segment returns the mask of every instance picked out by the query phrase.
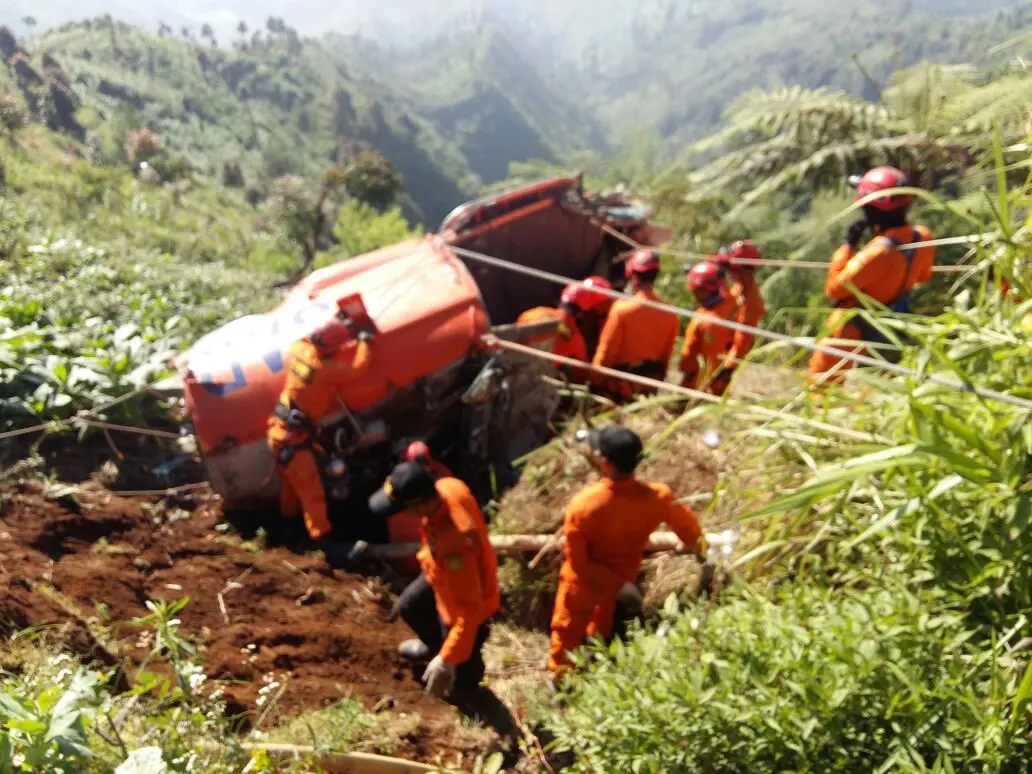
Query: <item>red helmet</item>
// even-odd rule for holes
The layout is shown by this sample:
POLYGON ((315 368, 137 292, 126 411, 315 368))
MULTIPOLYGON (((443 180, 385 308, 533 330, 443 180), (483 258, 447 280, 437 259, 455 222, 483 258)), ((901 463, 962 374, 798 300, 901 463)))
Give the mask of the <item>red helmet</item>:
MULTIPOLYGON (((898 187, 904 187, 910 184, 906 175, 899 169, 888 166, 875 168, 869 171, 858 180, 856 184, 857 195, 856 201, 876 192, 898 187)), ((884 211, 893 211, 910 205, 913 201, 913 195, 898 195, 886 196, 869 201, 866 206, 871 206, 884 211)))
POLYGON ((707 261, 694 265, 689 271, 687 277, 687 285, 692 292, 706 291, 713 293, 720 292, 723 276, 721 268, 715 263, 707 261))
POLYGON ((416 441, 409 444, 403 455, 404 462, 428 462, 431 458, 431 453, 429 448, 423 441, 416 441))
POLYGON ((633 253, 626 263, 626 277, 630 278, 635 274, 657 271, 660 269, 660 260, 658 254, 650 250, 640 249, 633 253))
POLYGON ((756 260, 762 257, 760 251, 748 240, 739 240, 732 244, 727 253, 730 262, 734 263, 736 259, 756 260))
POLYGON ((595 292, 595 288, 611 290, 612 286, 607 280, 598 276, 592 276, 579 283, 567 286, 564 290, 561 297, 561 303, 574 305, 584 312, 592 311, 604 307, 612 302, 612 298, 604 294, 595 292))

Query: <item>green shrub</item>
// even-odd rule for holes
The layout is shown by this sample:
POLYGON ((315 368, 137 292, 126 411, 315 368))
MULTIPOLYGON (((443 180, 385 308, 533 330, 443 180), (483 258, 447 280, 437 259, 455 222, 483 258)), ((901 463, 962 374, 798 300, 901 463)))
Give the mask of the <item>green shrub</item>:
POLYGON ((959 771, 1024 771, 1032 758, 1032 747, 1026 734, 1032 715, 1028 697, 1032 680, 1026 679, 1018 696, 1023 673, 1017 662, 1003 654, 1002 643, 985 650, 969 643, 960 614, 938 611, 938 599, 914 591, 906 577, 893 576, 866 590, 842 590, 807 584, 790 585, 770 596, 739 587, 710 611, 703 602, 679 616, 670 614, 660 635, 641 635, 603 655, 588 676, 573 682, 567 712, 555 723, 562 741, 579 753, 579 772, 825 772, 920 771, 950 763, 959 771))

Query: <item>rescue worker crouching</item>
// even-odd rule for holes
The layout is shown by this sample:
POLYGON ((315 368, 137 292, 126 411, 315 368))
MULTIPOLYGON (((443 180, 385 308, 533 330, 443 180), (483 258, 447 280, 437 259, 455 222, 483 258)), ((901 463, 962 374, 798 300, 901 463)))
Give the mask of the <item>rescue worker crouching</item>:
POLYGON ((435 478, 452 478, 454 477, 450 469, 441 462, 432 456, 431 452, 427 444, 421 441, 414 441, 407 446, 402 456, 402 462, 417 462, 423 464, 435 478))
MULTIPOLYGON (((558 356, 588 362, 597 345, 600 329, 612 303, 612 298, 596 291, 600 288, 611 291, 612 285, 602 277, 592 276, 578 283, 567 286, 563 291, 558 308, 536 307, 522 313, 517 320, 517 324, 523 325, 554 319, 560 321, 556 333, 544 337, 532 339, 531 344, 547 340, 552 344, 551 351, 558 356)), ((566 371, 576 380, 583 381, 588 378, 588 372, 559 364, 559 368, 566 371)))
POLYGON ((701 526, 694 512, 688 507, 677 503, 669 486, 642 481, 633 475, 644 455, 641 438, 628 428, 614 425, 589 435, 589 443, 601 459, 602 480, 576 494, 567 508, 564 525, 565 547, 556 600, 552 618, 548 667, 556 680, 571 666, 567 653, 581 646, 586 636, 609 637, 612 632, 617 602, 640 604, 640 593, 635 585, 650 535, 663 522, 682 540, 683 548, 704 560, 706 548, 701 526))
POLYGON ((720 324, 722 320, 737 320, 744 305, 741 295, 734 294, 725 286, 722 268, 714 262, 703 262, 694 265, 687 274, 687 284, 697 300, 698 307, 685 332, 680 361, 683 386, 691 389, 704 390, 718 396, 725 393, 733 376, 739 357, 738 348, 741 338, 735 330, 720 324))
POLYGON ((316 437, 320 420, 340 409, 339 392, 348 381, 364 378, 372 363, 373 335, 365 330, 356 334, 341 310, 332 321, 309 336, 296 341, 289 350, 286 382, 275 410, 268 420, 267 441, 281 479, 280 510, 285 517, 292 518, 302 513, 307 532, 313 540, 322 542, 331 564, 341 561, 341 554, 350 554, 355 544, 338 544, 328 539, 333 528, 329 518, 316 437))
POLYGON ((500 599, 497 578, 497 559, 489 539, 485 522, 472 493, 462 481, 449 477, 436 479, 425 466, 417 462, 404 462, 395 467, 382 489, 369 499, 369 509, 377 517, 389 517, 404 511, 418 513, 422 518, 418 559, 423 573, 401 593, 397 606, 398 613, 419 638, 401 643, 399 651, 403 657, 416 662, 430 660, 423 675, 427 692, 438 698, 467 696, 476 692, 485 674, 482 650, 490 631, 489 620, 499 611, 500 599))
MULTIPOLYGON (((638 250, 627 260, 626 272, 634 298, 618 300, 612 305, 601 333, 598 347, 593 358, 593 365, 627 372, 661 381, 665 379, 668 366, 675 347, 680 326, 678 317, 672 313, 641 304, 642 300, 664 303, 653 289, 660 270, 660 262, 657 254, 647 250, 638 250)), ((607 379, 603 390, 619 401, 629 401, 639 394, 653 395, 657 390, 618 379, 607 379)))
MULTIPOLYGON (((910 289, 931 279, 935 252, 932 246, 900 249, 901 245, 932 241, 932 235, 928 227, 908 225, 908 210, 914 199, 911 195, 894 194, 878 197, 863 206, 864 216, 848 226, 843 245, 833 255, 826 283, 826 295, 836 306, 825 324, 832 338, 859 342, 858 346, 834 344, 835 348, 854 353, 864 353, 866 343, 885 342, 884 337, 859 315, 847 320, 848 310, 861 307, 856 290, 898 313, 909 312, 910 289), (864 233, 870 228, 874 237, 858 252, 864 233)), ((893 167, 880 167, 868 171, 857 183, 857 201, 869 195, 910 184, 903 172, 893 167)), ((811 382, 832 383, 841 381, 851 362, 832 354, 817 351, 810 357, 809 368, 811 382)))

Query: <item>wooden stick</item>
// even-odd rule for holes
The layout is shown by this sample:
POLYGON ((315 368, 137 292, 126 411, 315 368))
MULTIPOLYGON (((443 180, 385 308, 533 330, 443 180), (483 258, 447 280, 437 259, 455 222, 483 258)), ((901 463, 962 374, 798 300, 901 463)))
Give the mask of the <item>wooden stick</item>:
MULTIPOLYGON (((553 535, 491 535, 490 542, 498 554, 521 554, 536 553, 551 544, 552 550, 558 550, 566 543, 563 537, 553 541, 553 535)), ((420 543, 400 543, 392 544, 371 545, 367 550, 366 556, 383 559, 394 559, 407 558, 415 555, 420 547, 420 543)), ((673 532, 655 532, 651 537, 646 547, 646 553, 657 553, 674 550, 681 541, 673 532)), ((713 538, 719 542, 719 538, 707 535, 708 540, 713 538)))
POLYGON ((423 774, 442 771, 441 767, 436 767, 395 758, 363 753, 336 753, 316 754, 315 748, 308 746, 266 743, 260 744, 246 743, 241 746, 248 751, 264 751, 271 757, 286 761, 296 758, 312 756, 317 759, 322 771, 343 774, 423 774))

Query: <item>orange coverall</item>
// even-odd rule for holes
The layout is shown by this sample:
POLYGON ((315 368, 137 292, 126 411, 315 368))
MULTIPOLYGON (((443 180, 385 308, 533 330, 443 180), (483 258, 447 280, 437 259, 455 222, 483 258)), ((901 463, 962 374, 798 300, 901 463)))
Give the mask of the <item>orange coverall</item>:
MULTIPOLYGON (((826 296, 838 306, 828 318, 827 325, 831 338, 862 341, 864 337, 862 328, 853 321, 843 323, 847 310, 861 306, 854 293, 854 289, 885 305, 889 305, 916 285, 926 282, 931 278, 935 251, 934 247, 920 247, 915 250, 908 270, 906 257, 900 250, 884 241, 881 236, 888 237, 900 245, 933 239, 930 230, 923 226, 906 225, 890 229, 873 239, 857 254, 849 244, 842 245, 833 256, 826 284, 826 296)), ((841 381, 845 370, 851 367, 851 361, 843 361, 836 356, 815 351, 809 362, 809 373, 812 381, 838 366, 837 374, 825 380, 832 383, 841 381)), ((832 345, 838 349, 855 353, 864 353, 864 346, 832 345)))
MULTIPOLYGON (((679 318, 674 314, 642 305, 631 299, 621 299, 614 303, 607 317, 593 361, 594 365, 630 372, 664 381, 669 362, 674 350, 679 330, 679 318)), ((606 386, 615 394, 625 399, 631 399, 636 394, 653 394, 656 390, 617 379, 606 380, 606 386)), ((635 298, 664 302, 653 291, 644 289, 636 291, 635 298)))
POLYGON ((291 345, 288 358, 289 365, 285 386, 279 404, 300 410, 314 426, 298 430, 291 430, 284 420, 273 414, 268 420, 267 441, 269 449, 278 462, 283 454, 292 455, 285 465, 279 464, 282 482, 280 508, 284 516, 293 517, 302 508, 307 531, 316 541, 331 532, 321 474, 312 448, 315 422, 341 408, 337 398, 340 388, 347 380, 361 378, 367 373, 372 361, 371 346, 368 342, 349 343, 330 356, 321 355, 316 346, 305 338, 291 345))
POLYGON ((439 654, 446 663, 457 666, 470 659, 479 629, 500 608, 500 597, 497 579, 497 558, 489 539, 485 521, 472 493, 462 481, 454 478, 443 478, 436 481, 436 489, 443 503, 437 512, 423 520, 421 532, 421 547, 417 556, 421 568, 433 590, 439 616, 448 628, 448 634, 439 654))
MULTIPOLYGON (((531 345, 551 341, 552 345, 551 350, 556 355, 583 361, 588 360, 586 343, 573 316, 564 310, 547 307, 536 307, 522 313, 517 320, 517 324, 530 324, 555 319, 559 319, 559 325, 556 333, 535 337, 530 341, 531 345)), ((575 370, 576 378, 583 378, 586 372, 579 370, 575 370)))
POLYGON ((695 549, 703 532, 693 509, 676 503, 670 487, 633 478, 617 480, 605 478, 578 493, 569 504, 565 517, 564 532, 566 541, 555 606, 551 623, 551 643, 548 668, 557 677, 571 665, 566 654, 581 645, 586 635, 606 637, 611 633, 617 595, 622 586, 636 581, 649 537, 660 524, 665 523, 674 531, 689 550, 695 549))
MULTIPOLYGON (((736 322, 753 327, 757 327, 762 319, 765 312, 765 302, 759 285, 756 281, 753 271, 737 269, 732 269, 732 277, 734 283, 731 288, 731 295, 740 299, 741 303, 736 318, 736 322)), ((735 341, 732 356, 737 359, 745 358, 753 344, 753 336, 740 332, 735 332, 735 341)))
POLYGON ((746 306, 743 299, 732 293, 727 293, 715 307, 708 309, 701 307, 695 310, 696 316, 690 322, 686 330, 680 360, 680 369, 683 375, 683 386, 693 389, 701 389, 703 384, 709 393, 721 396, 729 386, 731 371, 720 371, 727 361, 733 366, 736 361, 729 359, 737 357, 737 350, 742 334, 712 321, 738 318, 746 306))

